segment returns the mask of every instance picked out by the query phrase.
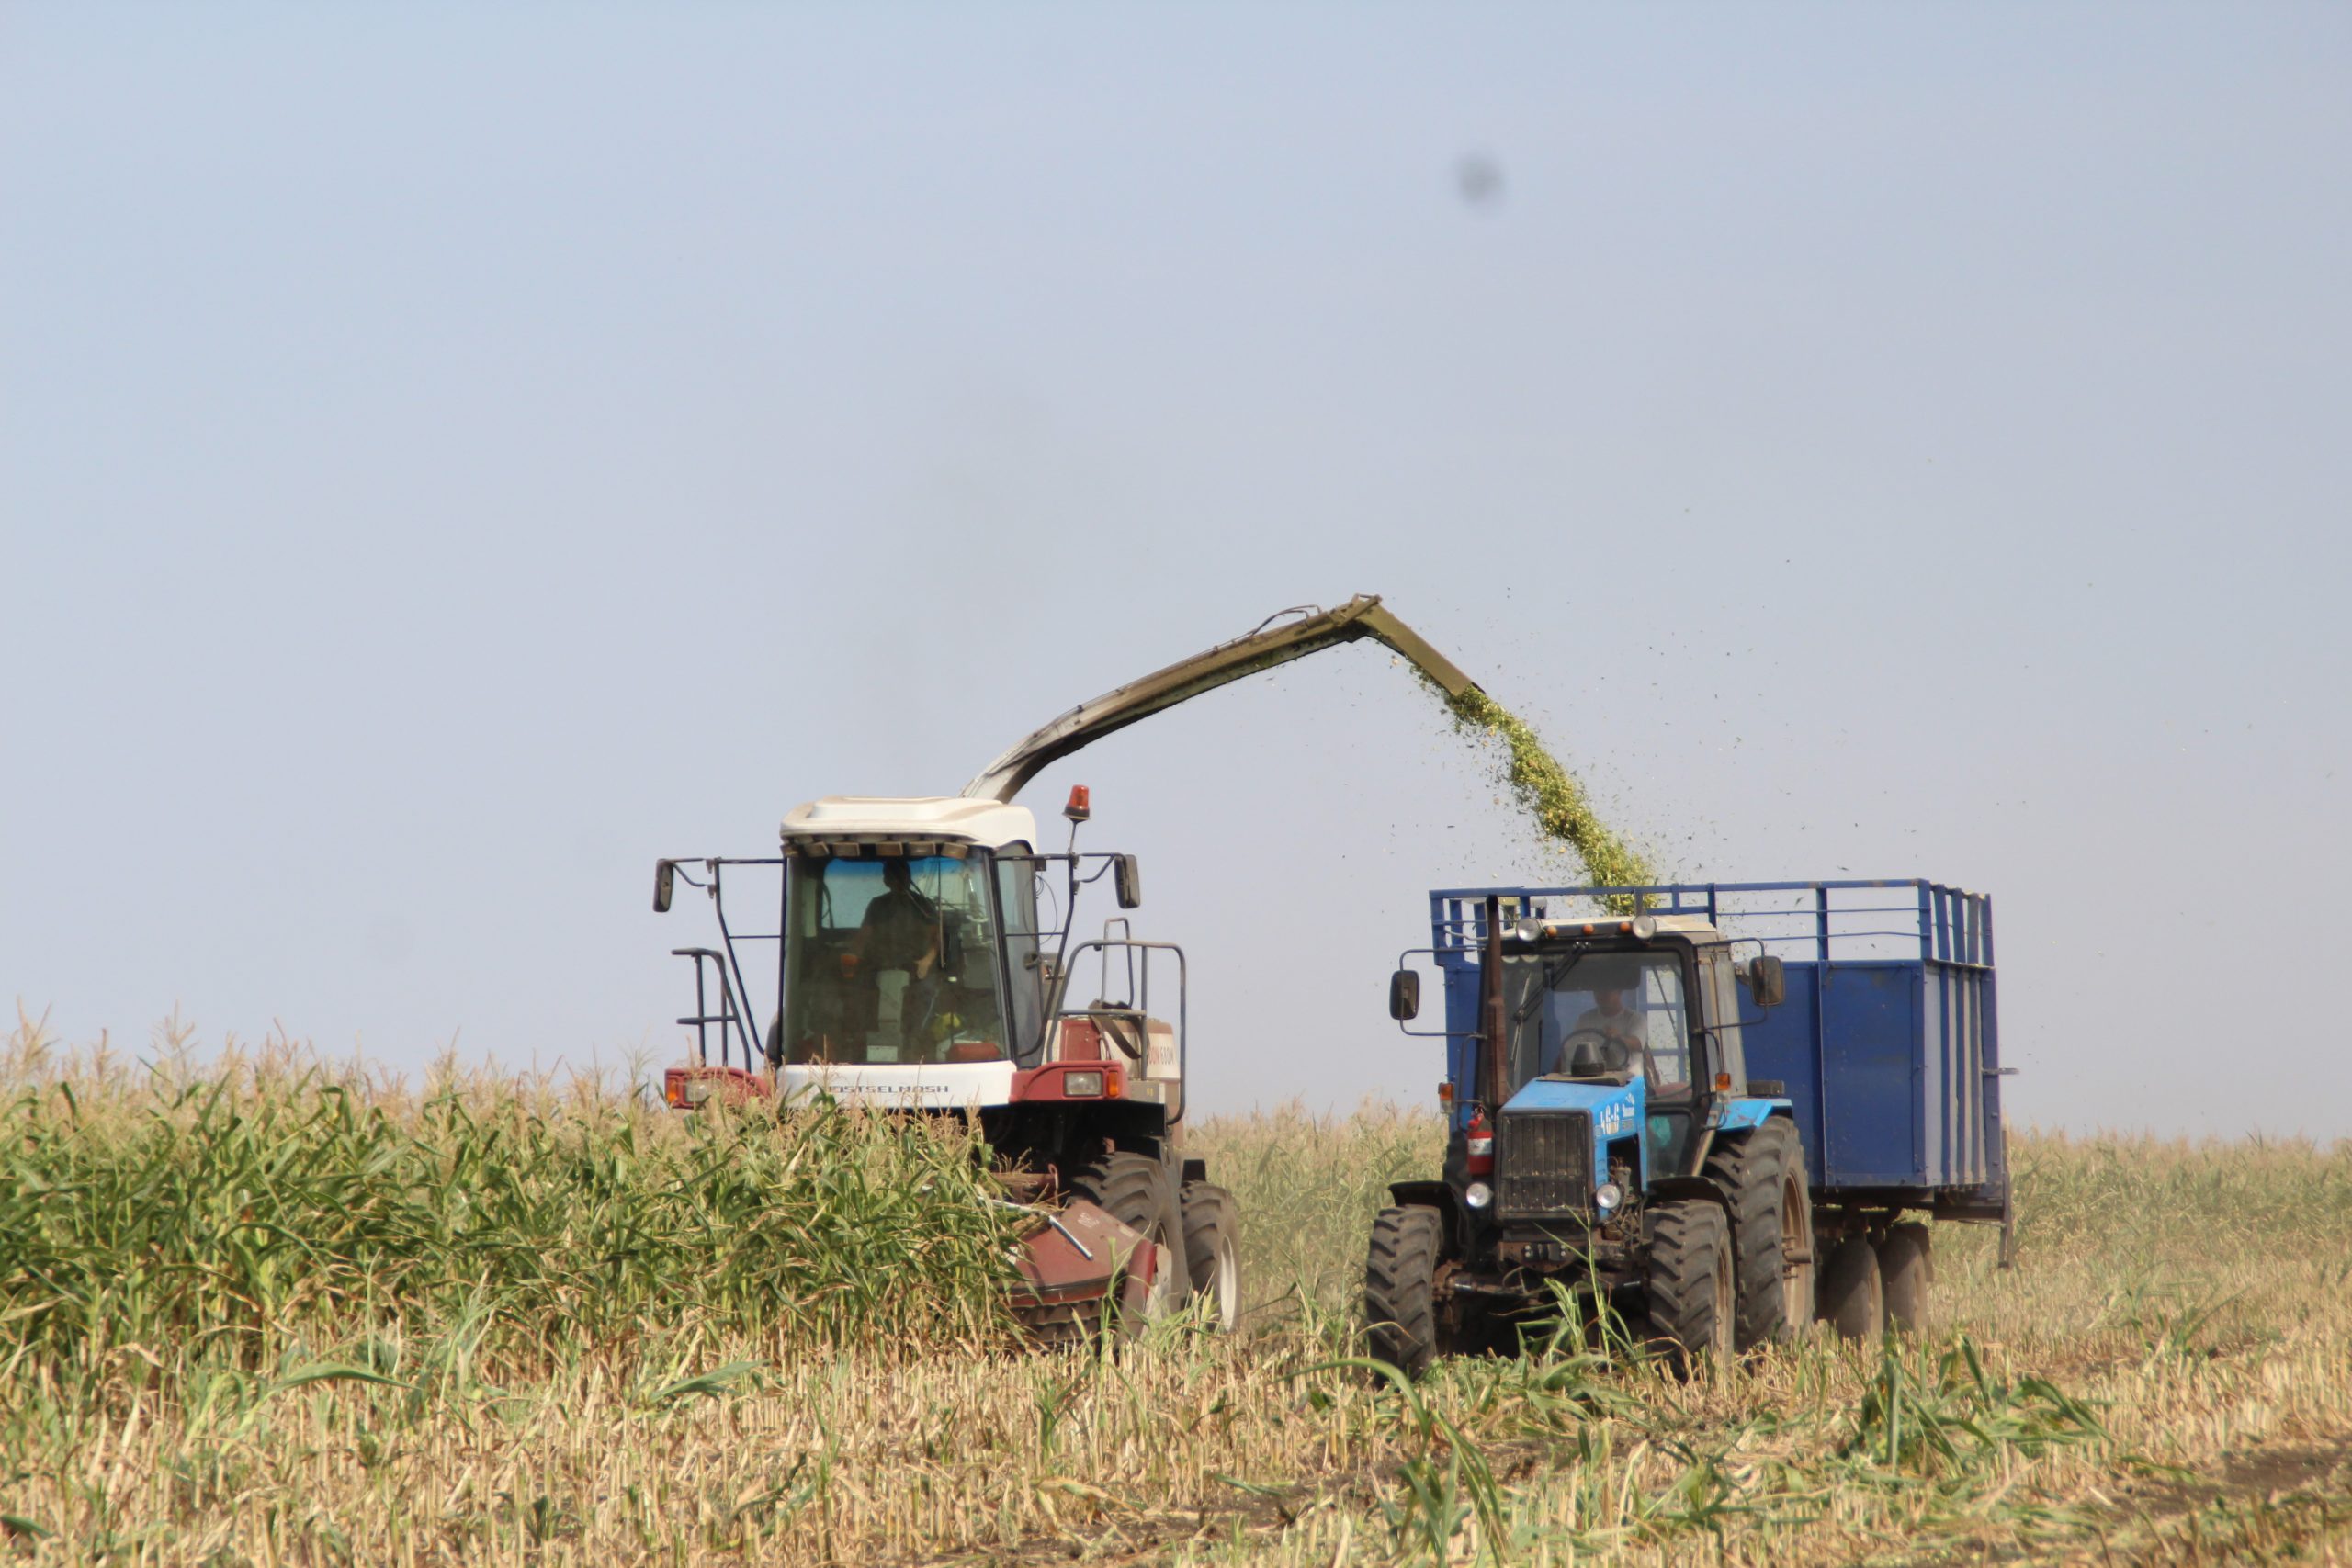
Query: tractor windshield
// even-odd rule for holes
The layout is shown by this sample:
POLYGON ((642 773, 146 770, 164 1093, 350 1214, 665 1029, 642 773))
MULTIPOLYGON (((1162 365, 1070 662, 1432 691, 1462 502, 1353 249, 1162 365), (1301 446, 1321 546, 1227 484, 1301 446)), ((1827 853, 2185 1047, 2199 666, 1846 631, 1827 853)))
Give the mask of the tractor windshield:
POLYGON ((1636 1073, 1646 1073, 1652 1095, 1676 1095, 1690 1088, 1691 1068, 1683 977, 1679 958, 1668 952, 1572 952, 1505 958, 1502 973, 1508 1036, 1509 1092, 1541 1076, 1629 1081, 1636 1073))
POLYGON ((786 1062, 870 1065, 995 1061, 1007 1056, 989 856, 977 851, 966 857, 800 858, 792 866, 786 947, 786 993, 780 1043, 786 1062))

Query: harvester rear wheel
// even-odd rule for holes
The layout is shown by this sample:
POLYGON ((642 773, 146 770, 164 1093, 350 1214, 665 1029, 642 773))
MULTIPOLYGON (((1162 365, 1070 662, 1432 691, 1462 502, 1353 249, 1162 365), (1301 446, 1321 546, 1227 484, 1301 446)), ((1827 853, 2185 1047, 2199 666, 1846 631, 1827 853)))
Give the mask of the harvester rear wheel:
POLYGON ((1240 1304, 1238 1251, 1238 1210, 1230 1192, 1220 1187, 1196 1180, 1181 1189, 1184 1248, 1193 1295, 1209 1307, 1211 1325, 1220 1332, 1231 1332, 1238 1325, 1240 1304))
POLYGON ((1884 1330, 1885 1303, 1878 1254, 1865 1235, 1854 1235, 1842 1241, 1830 1255, 1822 1272, 1819 1298, 1819 1315, 1829 1322, 1841 1338, 1872 1344, 1881 1338, 1884 1330))
POLYGON ((1437 1268, 1443 1250, 1443 1221, 1436 1210, 1421 1207, 1389 1207, 1378 1213, 1372 1230, 1366 1264, 1364 1301, 1368 1345, 1373 1356, 1394 1365, 1411 1377, 1424 1373, 1441 1347, 1434 1286, 1437 1268))
POLYGON ((1927 1325, 1932 1269, 1928 1226, 1917 1221, 1894 1224, 1877 1248, 1886 1325, 1898 1332, 1916 1335, 1924 1332, 1927 1325))
POLYGON ((1651 1330, 1668 1348, 1686 1374, 1704 1360, 1728 1361, 1734 1353, 1736 1296, 1732 1226, 1722 1205, 1702 1198, 1664 1202, 1653 1212, 1646 1288, 1651 1330))
POLYGON ((1091 1202, 1165 1249, 1166 1257, 1155 1275, 1141 1316, 1148 1322, 1172 1314, 1181 1305, 1190 1284, 1184 1239, 1173 1176, 1163 1162, 1147 1155, 1113 1150, 1072 1175, 1067 1183, 1073 1195, 1091 1202))
POLYGON ((1730 1212, 1736 1277, 1735 1348, 1743 1351, 1788 1337, 1811 1324, 1814 1306, 1813 1240, 1810 1227, 1811 1207, 1801 1141, 1793 1122, 1775 1117, 1740 1137, 1720 1141, 1706 1161, 1706 1174, 1723 1193, 1730 1212))

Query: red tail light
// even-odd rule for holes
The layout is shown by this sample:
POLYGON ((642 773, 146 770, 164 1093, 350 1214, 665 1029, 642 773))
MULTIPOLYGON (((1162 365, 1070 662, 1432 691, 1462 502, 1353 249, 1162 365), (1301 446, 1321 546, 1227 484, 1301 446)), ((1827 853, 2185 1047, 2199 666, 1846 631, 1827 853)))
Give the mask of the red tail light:
POLYGON ((1482 1111, 1475 1116, 1466 1132, 1466 1152, 1465 1171, 1469 1176, 1483 1177, 1491 1175, 1493 1168, 1494 1135, 1482 1111))

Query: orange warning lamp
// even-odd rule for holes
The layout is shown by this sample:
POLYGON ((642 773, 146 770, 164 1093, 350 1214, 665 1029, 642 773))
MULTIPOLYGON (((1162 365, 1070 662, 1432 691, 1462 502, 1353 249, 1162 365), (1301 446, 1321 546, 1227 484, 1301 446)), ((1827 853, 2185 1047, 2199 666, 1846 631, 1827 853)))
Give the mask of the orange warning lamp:
POLYGON ((1068 801, 1063 811, 1064 817, 1074 824, 1087 821, 1091 815, 1091 804, 1089 787, 1083 784, 1077 784, 1072 786, 1068 801))

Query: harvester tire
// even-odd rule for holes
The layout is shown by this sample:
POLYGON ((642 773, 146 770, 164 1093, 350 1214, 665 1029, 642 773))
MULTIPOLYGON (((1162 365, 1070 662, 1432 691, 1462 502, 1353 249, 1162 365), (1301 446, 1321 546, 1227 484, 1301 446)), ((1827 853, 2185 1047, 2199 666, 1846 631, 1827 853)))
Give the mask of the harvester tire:
POLYGON ((1886 1326, 1904 1334, 1917 1335, 1925 1332, 1928 1315, 1929 1286, 1933 1274, 1928 1225, 1915 1221, 1894 1224, 1877 1248, 1886 1326))
POLYGON ((1884 1334, 1885 1301, 1878 1254, 1867 1237, 1857 1234, 1847 1238, 1831 1252, 1823 1269, 1819 1295, 1819 1312, 1842 1339, 1868 1344, 1877 1342, 1884 1334))
POLYGON ((1364 1302, 1368 1346, 1374 1358, 1391 1363, 1411 1377, 1426 1371, 1440 1349, 1440 1330, 1435 1298, 1435 1275, 1443 1249, 1443 1221, 1437 1210, 1422 1207, 1390 1207, 1379 1212, 1372 1230, 1366 1263, 1364 1302))
POLYGON ((1729 1211, 1735 1262, 1735 1348, 1742 1352, 1792 1337, 1811 1324, 1814 1309, 1814 1273, 1810 1201, 1801 1138, 1792 1121, 1776 1117, 1743 1135, 1719 1140, 1706 1161, 1705 1174, 1718 1188, 1729 1211))
POLYGON ((1651 1334, 1686 1374, 1703 1361, 1727 1362, 1734 1353, 1736 1308, 1736 1269, 1731 1224, 1724 1207, 1713 1201, 1701 1198, 1667 1201, 1653 1210, 1646 1288, 1651 1334))
POLYGON ((1175 1179, 1164 1162, 1151 1156, 1126 1151, 1114 1151, 1101 1156, 1069 1178, 1067 1184, 1074 1195, 1091 1202, 1167 1250, 1169 1266, 1156 1276, 1142 1316, 1147 1321, 1170 1315, 1182 1304, 1190 1280, 1175 1179))
POLYGON ((1237 1326, 1241 1307, 1238 1255, 1238 1207, 1227 1189, 1198 1180, 1182 1188, 1182 1227, 1192 1294, 1208 1308, 1211 1325, 1219 1332, 1230 1332, 1237 1326))

